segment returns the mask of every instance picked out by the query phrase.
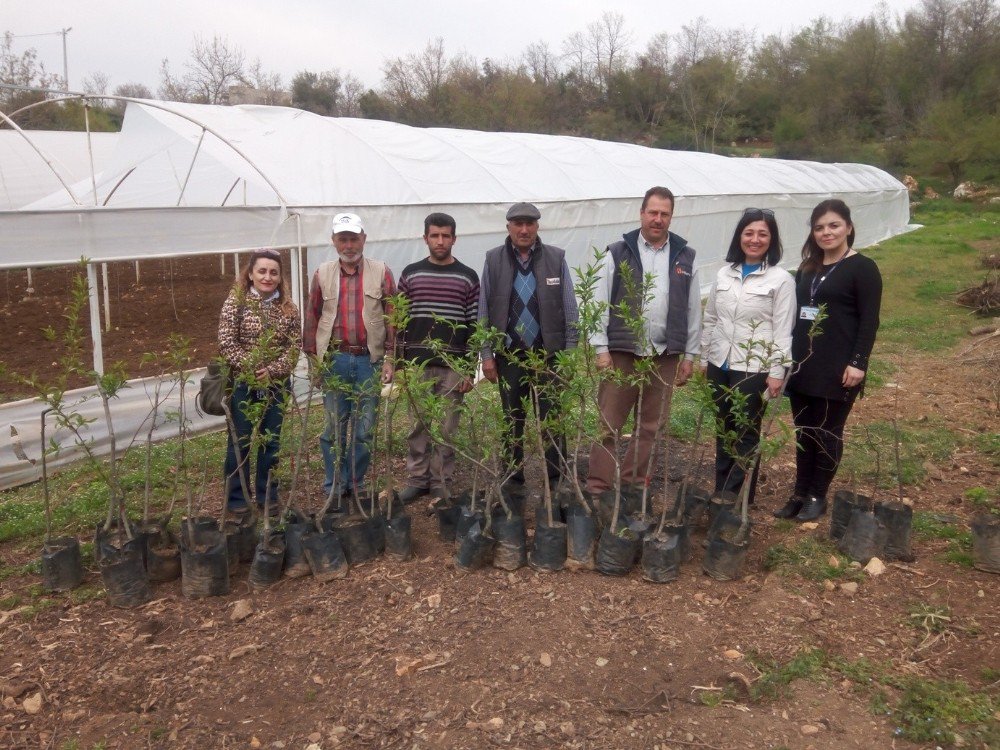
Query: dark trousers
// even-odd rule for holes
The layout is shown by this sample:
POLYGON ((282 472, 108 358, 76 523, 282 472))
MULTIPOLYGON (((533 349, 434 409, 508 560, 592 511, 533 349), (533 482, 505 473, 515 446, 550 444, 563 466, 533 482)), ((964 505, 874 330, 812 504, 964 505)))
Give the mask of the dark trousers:
MULTIPOLYGON (((747 466, 757 449, 759 443, 761 425, 766 403, 763 398, 768 373, 751 373, 733 370, 723 370, 709 363, 707 370, 707 376, 717 410, 718 428, 735 439, 724 439, 716 434, 715 491, 739 492, 745 480, 747 466), (734 396, 736 392, 743 395, 738 408, 734 396)), ((755 470, 752 477, 749 492, 749 503, 754 501, 758 474, 755 470)))
POLYGON ((234 446, 232 433, 227 429, 228 438, 224 471, 228 494, 228 508, 233 509, 245 508, 250 498, 244 498, 242 486, 237 470, 241 472, 248 491, 252 493, 261 509, 269 492, 271 505, 275 506, 278 501, 277 483, 272 480, 269 488, 268 475, 277 463, 283 415, 283 401, 289 387, 287 383, 264 389, 250 389, 243 383, 236 383, 230 399, 230 407, 239 446, 234 446), (254 424, 251 418, 260 415, 259 442, 255 458, 255 483, 250 483, 249 464, 249 447, 254 424))
POLYGON ((791 393, 790 398, 797 439, 796 460, 796 481, 794 491, 795 496, 825 498, 838 469, 843 454, 843 431, 854 401, 853 394, 848 401, 830 400, 823 398, 791 393))
MULTIPOLYGON (((554 406, 553 400, 547 391, 553 386, 551 377, 526 369, 516 356, 499 355, 495 356, 498 374, 498 381, 502 407, 508 418, 504 436, 504 458, 513 473, 510 481, 524 483, 523 465, 524 461, 524 429, 527 409, 532 409, 532 385, 537 383, 539 387, 539 413, 541 420, 545 420, 554 406)), ((562 475, 560 453, 565 456, 565 439, 560 436, 552 440, 548 434, 542 434, 545 451, 546 469, 552 488, 562 475)))

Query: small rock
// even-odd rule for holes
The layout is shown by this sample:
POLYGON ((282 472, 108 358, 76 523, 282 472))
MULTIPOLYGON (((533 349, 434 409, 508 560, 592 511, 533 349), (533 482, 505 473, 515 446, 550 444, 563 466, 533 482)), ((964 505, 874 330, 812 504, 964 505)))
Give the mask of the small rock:
POLYGON ((543 721, 536 721, 533 726, 534 732, 540 734, 545 733, 547 729, 547 724, 543 721))
POLYGON ((234 660, 255 652, 263 648, 262 646, 254 644, 239 647, 231 651, 228 656, 228 660, 234 660))
POLYGON ((550 654, 543 652, 540 656, 539 661, 542 666, 547 667, 551 667, 552 663, 552 658, 550 654))
POLYGON ((729 649, 723 652, 724 657, 729 660, 739 660, 743 658, 743 654, 739 651, 735 649, 729 649))
POLYGON ((860 570, 862 567, 861 563, 857 561, 853 561, 849 564, 849 568, 856 570, 860 570))
POLYGON ((255 736, 253 736, 250 741, 250 747, 255 750, 259 749, 262 745, 261 741, 255 736))
POLYGON ((230 615, 230 619, 235 622, 239 622, 244 620, 250 616, 253 612, 252 602, 248 599, 241 599, 236 602, 230 615))
POLYGON ((834 591, 836 588, 836 584, 831 580, 827 579, 823 581, 824 590, 829 591, 834 591))
POLYGON ((494 730, 498 730, 502 728, 504 724, 504 720, 499 717, 495 717, 486 722, 486 728, 494 730))
POLYGON ((822 612, 818 609, 810 609, 807 616, 808 621, 813 622, 818 621, 822 619, 822 612))
POLYGON ((416 592, 413 586, 407 586, 405 590, 405 594, 407 595, 411 595, 416 592))
POLYGON ((883 574, 886 570, 885 564, 877 557, 873 557, 864 568, 864 570, 870 577, 876 577, 883 574))
POLYGON ((428 606, 432 609, 439 607, 441 603, 441 594, 433 594, 429 596, 428 595, 427 600, 428 606))
POLYGON ((330 730, 330 735, 334 737, 339 737, 347 733, 348 730, 346 726, 335 726, 330 730))
POLYGON ((38 714, 40 712, 42 705, 42 697, 41 692, 37 692, 23 700, 22 704, 22 708, 27 714, 32 715, 38 714))
POLYGON ((322 734, 319 732, 314 732, 309 734, 307 738, 310 742, 315 743, 319 743, 322 739, 322 734))
POLYGON ((575 727, 573 722, 567 721, 559 725, 560 732, 566 736, 571 737, 575 735, 575 727))
POLYGON ((312 744, 307 745, 305 749, 306 750, 322 750, 321 746, 319 744, 315 743, 310 743, 312 744))
POLYGON ((602 667, 606 666, 609 662, 609 660, 603 657, 598 657, 595 662, 598 667, 602 667))
POLYGON ((817 529, 819 525, 818 522, 806 522, 799 525, 802 530, 813 530, 817 529))
POLYGON ((977 598, 984 598, 985 594, 984 590, 980 589, 978 590, 977 591, 977 598))
POLYGON ((800 731, 802 735, 806 736, 810 736, 818 734, 820 730, 818 726, 809 724, 805 724, 800 727, 800 731))
POLYGON ((846 582, 840 584, 840 588, 843 593, 847 595, 852 596, 856 594, 858 590, 858 582, 846 582))
POLYGON ((828 565, 835 569, 839 569, 841 562, 839 558, 835 555, 831 555, 828 560, 828 565))

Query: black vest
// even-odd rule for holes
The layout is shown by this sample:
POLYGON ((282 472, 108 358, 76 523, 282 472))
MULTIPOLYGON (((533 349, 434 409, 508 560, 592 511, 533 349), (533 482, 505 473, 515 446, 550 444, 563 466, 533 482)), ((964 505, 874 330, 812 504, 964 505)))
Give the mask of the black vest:
MULTIPOLYGON (((532 256, 531 267, 536 281, 541 344, 546 352, 551 353, 566 349, 566 319, 563 301, 562 274, 565 252, 560 248, 543 244, 539 238, 532 256)), ((490 298, 486 300, 489 325, 506 333, 510 325, 509 317, 513 284, 516 273, 515 267, 518 262, 514 256, 515 251, 508 237, 504 245, 492 249, 487 252, 482 276, 489 279, 490 298)))
MULTIPOLYGON (((668 250, 670 254, 668 293, 667 331, 666 354, 685 353, 688 333, 688 303, 694 268, 695 251, 679 236, 669 232, 668 250)), ((624 301, 626 290, 620 275, 622 262, 626 263, 631 273, 632 285, 637 297, 641 292, 643 281, 643 271, 638 247, 639 229, 623 234, 623 240, 610 245, 607 249, 614 263, 614 270, 611 294, 608 331, 609 350, 635 353, 639 345, 636 339, 614 307, 624 301)), ((630 300, 630 308, 638 313, 640 299, 630 300)))

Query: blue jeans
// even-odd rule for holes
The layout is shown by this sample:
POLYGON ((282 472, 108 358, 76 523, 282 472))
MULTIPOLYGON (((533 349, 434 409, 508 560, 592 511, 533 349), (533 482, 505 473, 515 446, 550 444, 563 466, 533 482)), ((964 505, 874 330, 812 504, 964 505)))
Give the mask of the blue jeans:
POLYGON ((324 402, 326 413, 326 427, 320 439, 325 471, 324 492, 328 494, 334 483, 335 472, 339 474, 338 489, 343 492, 356 488, 360 492, 370 463, 372 435, 379 401, 381 366, 371 362, 369 355, 356 355, 336 352, 324 374, 324 402), (336 451, 333 444, 335 434, 337 438, 336 451), (349 426, 352 440, 347 441, 349 426), (335 377, 336 383, 325 382, 335 377))
POLYGON ((268 487, 268 474, 277 465, 283 414, 283 402, 289 388, 288 381, 279 385, 264 389, 249 389, 246 384, 237 383, 230 398, 230 407, 236 433, 238 437, 238 448, 234 446, 232 433, 227 429, 227 447, 224 471, 224 476, 227 487, 227 504, 230 509, 246 508, 249 498, 244 497, 242 486, 237 471, 238 466, 248 491, 253 493, 259 507, 264 508, 265 499, 270 491, 270 502, 274 507, 278 501, 277 483, 272 480, 268 487), (254 426, 244 411, 244 404, 266 402, 259 428, 260 443, 256 452, 255 482, 251 484, 249 476, 249 449, 251 436, 254 426))

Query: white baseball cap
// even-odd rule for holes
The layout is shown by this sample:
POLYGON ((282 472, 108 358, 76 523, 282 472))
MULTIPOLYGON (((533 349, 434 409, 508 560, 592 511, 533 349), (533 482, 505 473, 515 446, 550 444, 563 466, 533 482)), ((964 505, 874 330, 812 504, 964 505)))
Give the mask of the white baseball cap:
POLYGON ((361 218, 356 214, 352 213, 340 213, 334 216, 332 224, 332 234, 336 234, 342 232, 348 232, 356 234, 363 234, 365 231, 361 218))

